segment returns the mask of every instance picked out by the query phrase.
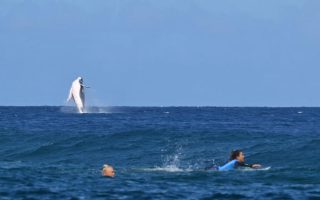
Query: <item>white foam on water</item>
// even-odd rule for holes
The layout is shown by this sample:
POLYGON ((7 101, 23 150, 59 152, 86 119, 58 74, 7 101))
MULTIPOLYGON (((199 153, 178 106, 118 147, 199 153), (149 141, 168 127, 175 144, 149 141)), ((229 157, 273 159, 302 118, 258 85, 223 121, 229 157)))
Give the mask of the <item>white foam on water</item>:
POLYGON ((79 113, 76 107, 68 106, 63 106, 60 108, 60 112, 64 113, 79 114, 108 114, 112 113, 111 108, 105 107, 89 107, 85 108, 84 113, 79 113))
POLYGON ((71 114, 75 113, 79 113, 77 109, 76 108, 76 107, 67 106, 64 106, 60 107, 60 112, 63 113, 73 113, 71 114))
POLYGON ((90 114, 107 114, 112 113, 110 108, 106 107, 88 107, 85 109, 85 113, 90 114))
POLYGON ((182 154, 182 146, 178 147, 174 153, 175 154, 165 156, 163 160, 163 165, 161 166, 156 166, 152 168, 145 168, 142 170, 147 171, 170 172, 191 172, 195 170, 190 166, 187 168, 182 168, 180 162, 180 158, 182 154))
POLYGON ((166 167, 161 167, 147 168, 141 169, 144 171, 149 171, 154 172, 154 171, 173 172, 185 172, 186 170, 178 168, 179 167, 173 166, 164 166, 166 167))

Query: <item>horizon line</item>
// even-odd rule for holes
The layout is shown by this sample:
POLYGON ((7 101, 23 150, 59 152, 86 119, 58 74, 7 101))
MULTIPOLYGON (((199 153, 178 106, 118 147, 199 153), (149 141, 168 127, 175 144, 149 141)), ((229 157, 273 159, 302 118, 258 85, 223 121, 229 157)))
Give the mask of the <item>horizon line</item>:
MULTIPOLYGON (((110 107, 108 108, 117 107, 126 107, 139 108, 143 107, 148 108, 172 108, 176 107, 195 108, 241 108, 320 108, 320 106, 226 106, 228 105, 224 106, 204 105, 198 105, 200 106, 193 105, 173 105, 159 106, 153 105, 155 106, 149 105, 112 105, 108 106, 87 106, 89 109, 90 107, 92 108, 96 107, 101 108, 105 108, 110 107)), ((0 107, 75 107, 75 106, 55 105, 0 105, 0 107)))

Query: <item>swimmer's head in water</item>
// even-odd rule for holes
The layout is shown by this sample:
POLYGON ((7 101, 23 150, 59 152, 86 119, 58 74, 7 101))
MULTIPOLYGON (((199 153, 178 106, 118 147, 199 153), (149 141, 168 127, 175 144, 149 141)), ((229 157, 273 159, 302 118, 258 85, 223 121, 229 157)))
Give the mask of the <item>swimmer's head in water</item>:
POLYGON ((234 150, 233 152, 232 150, 230 157, 230 161, 233 160, 238 160, 239 162, 243 162, 245 161, 245 157, 243 152, 240 150, 234 150))
POLYGON ((108 177, 113 177, 115 176, 115 172, 112 166, 105 164, 104 166, 103 164, 102 175, 108 177))

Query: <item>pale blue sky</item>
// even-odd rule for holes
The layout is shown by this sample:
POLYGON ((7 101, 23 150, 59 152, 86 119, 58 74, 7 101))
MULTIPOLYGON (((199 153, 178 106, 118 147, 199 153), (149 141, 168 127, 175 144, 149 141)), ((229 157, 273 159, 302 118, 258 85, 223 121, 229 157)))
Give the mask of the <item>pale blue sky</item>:
POLYGON ((92 87, 88 92, 88 100, 91 105, 162 106, 320 106, 320 1, 316 0, 195 0, 33 0, 0 0, 0 105, 63 105, 68 93, 71 82, 79 75, 83 76, 86 84, 92 87))

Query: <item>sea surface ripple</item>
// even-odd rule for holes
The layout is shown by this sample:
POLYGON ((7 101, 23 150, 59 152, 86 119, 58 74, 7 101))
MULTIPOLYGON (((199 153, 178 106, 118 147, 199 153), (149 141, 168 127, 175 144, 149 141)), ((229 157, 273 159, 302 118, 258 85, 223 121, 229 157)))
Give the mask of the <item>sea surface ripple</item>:
POLYGON ((0 199, 203 199, 320 199, 320 108, 262 108, 220 107, 127 107, 93 108, 87 114, 76 114, 73 108, 65 107, 0 107, 0 199), (224 164, 232 149, 242 149, 245 153, 247 163, 260 163, 266 167, 272 167, 268 170, 247 170, 227 172, 205 171, 206 167, 213 164, 224 164), (101 176, 101 166, 106 163, 113 165, 116 171, 116 178, 105 178, 101 176))

